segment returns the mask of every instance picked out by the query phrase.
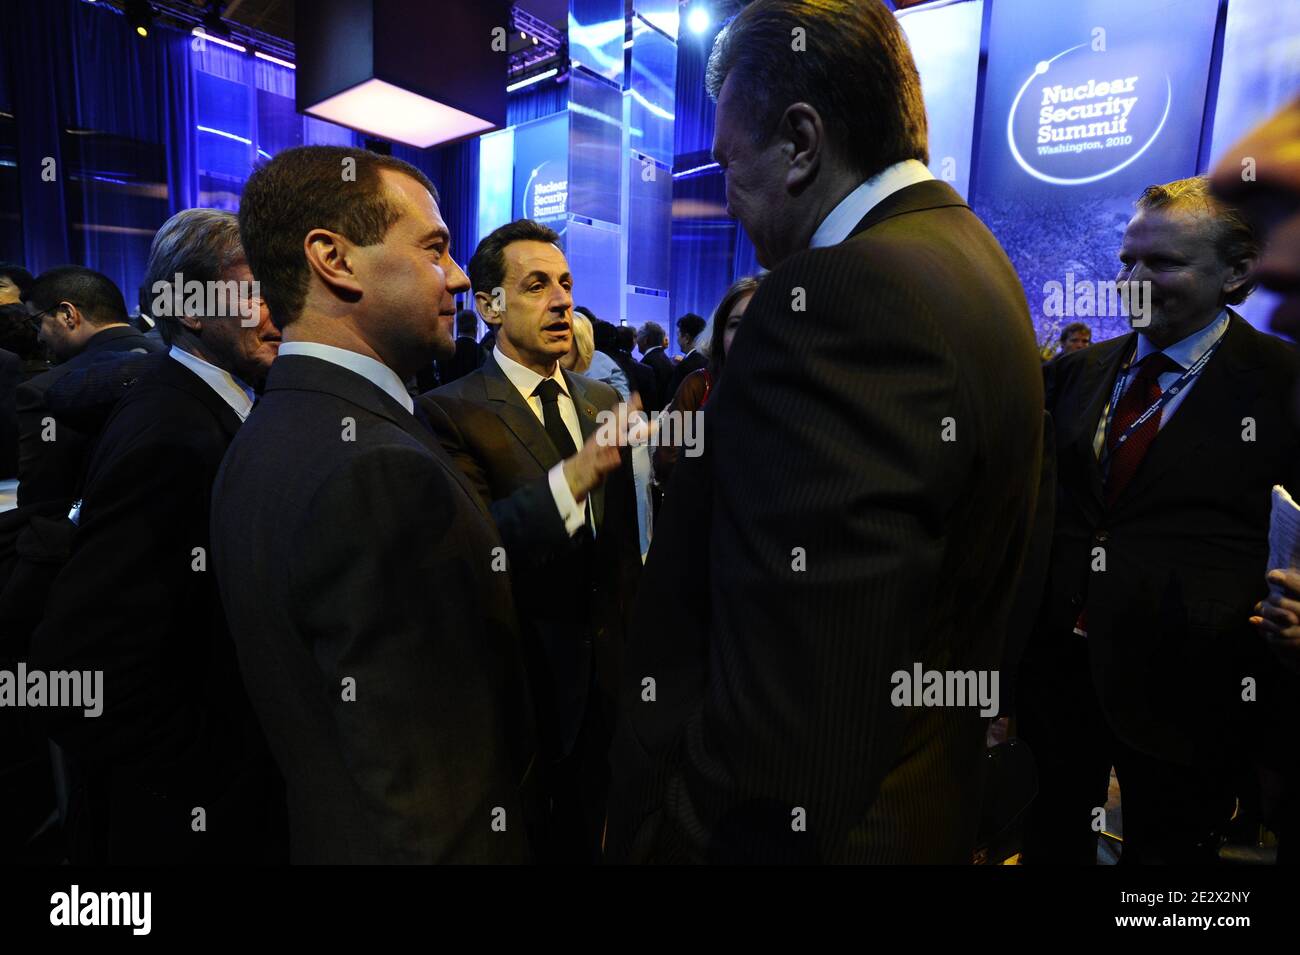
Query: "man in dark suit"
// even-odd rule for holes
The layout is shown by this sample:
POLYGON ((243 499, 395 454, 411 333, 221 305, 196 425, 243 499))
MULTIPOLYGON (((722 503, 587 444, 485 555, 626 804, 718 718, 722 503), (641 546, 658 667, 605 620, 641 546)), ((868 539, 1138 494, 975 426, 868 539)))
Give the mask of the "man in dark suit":
POLYGON ((88 720, 79 710, 52 708, 41 711, 45 728, 67 761, 72 782, 67 823, 70 859, 75 864, 273 863, 288 860, 283 787, 245 693, 213 574, 208 567, 210 494, 223 455, 253 405, 253 391, 264 383, 280 337, 254 292, 232 213, 194 209, 179 213, 162 226, 153 242, 144 288, 169 287, 178 273, 188 281, 237 283, 238 293, 203 314, 154 314, 171 350, 166 354, 101 353, 101 361, 70 373, 49 389, 50 398, 84 372, 105 372, 99 365, 130 363, 137 379, 107 417, 90 459, 70 555, 54 582, 43 621, 32 637, 28 666, 47 671, 101 671, 106 689, 101 714, 88 720))
MULTIPOLYGON (((633 357, 632 350, 635 346, 636 336, 635 330, 628 326, 611 326, 614 330, 614 347, 608 352, 628 377, 630 388, 641 396, 643 409, 650 415, 659 411, 657 380, 653 369, 633 357)), ((599 335, 597 335, 596 348, 600 348, 599 335)))
POLYGON ((640 361, 654 372, 656 384, 653 407, 647 401, 647 409, 653 411, 664 408, 671 398, 671 394, 667 394, 674 367, 666 352, 667 335, 662 326, 655 322, 646 322, 638 331, 637 336, 638 346, 642 357, 640 361))
POLYGON ((642 595, 647 601, 677 594, 682 612, 668 631, 640 612, 628 652, 607 846, 613 858, 683 861, 970 862, 976 840, 989 707, 953 692, 933 707, 905 687, 914 669, 991 684, 999 664, 1010 601, 1027 543, 1040 471, 1042 395, 1038 356, 1021 286, 1003 250, 956 193, 928 173, 924 107, 916 70, 895 17, 882 3, 844 0, 812 8, 789 0, 755 0, 718 36, 710 61, 709 88, 718 101, 713 154, 727 172, 728 204, 754 242, 766 275, 727 357, 727 371, 706 405, 704 454, 680 461, 646 566, 642 595), (795 28, 806 30, 807 51, 790 52, 795 28))
POLYGON ((690 373, 708 366, 708 359, 698 349, 699 340, 708 323, 700 316, 693 313, 687 313, 677 320, 678 342, 684 356, 674 366, 666 393, 666 402, 671 402, 682 382, 690 373))
POLYGON ((482 366, 486 356, 486 351, 476 338, 479 319, 474 311, 466 309, 457 312, 455 321, 457 333, 455 341, 455 353, 449 360, 437 362, 438 385, 446 385, 461 378, 482 366))
POLYGON ((529 219, 501 226, 481 242, 469 266, 479 312, 497 332, 497 347, 479 370, 420 398, 449 454, 490 507, 504 542, 522 627, 530 654, 543 748, 548 760, 547 791, 552 804, 547 859, 565 862, 593 862, 599 859, 609 773, 607 755, 615 714, 623 641, 641 566, 631 462, 627 449, 601 443, 602 415, 617 415, 621 396, 608 385, 558 367, 572 340, 572 278, 555 232, 529 219))
POLYGON ((102 274, 80 266, 62 266, 40 274, 24 299, 33 321, 40 323, 39 338, 58 363, 56 367, 21 384, 16 398, 20 429, 18 505, 23 506, 49 503, 66 507, 76 493, 90 436, 59 422, 46 405, 43 395, 59 378, 88 363, 102 351, 157 351, 157 346, 129 324, 124 298, 112 281, 102 274))
POLYGON ((428 178, 408 163, 360 150, 309 145, 282 152, 252 174, 241 197, 240 232, 249 263, 284 339, 258 407, 231 444, 213 491, 213 560, 247 688, 287 787, 293 862, 521 862, 531 858, 525 817, 532 801, 533 718, 508 576, 493 569, 503 546, 485 506, 419 417, 402 382, 425 364, 452 351, 453 296, 470 285, 448 251, 449 235, 428 178))
POLYGON ((1300 486, 1300 440, 1287 409, 1300 361, 1287 344, 1253 330, 1229 308, 1249 295, 1258 243, 1238 212, 1213 200, 1202 177, 1147 188, 1123 237, 1119 280, 1133 298, 1134 332, 1060 359, 1046 400, 1056 428, 1059 479, 1055 530, 1045 598, 1020 677, 1021 734, 1039 759, 1040 789, 1026 832, 1024 861, 1092 864, 1112 765, 1120 780, 1123 815, 1123 863, 1214 862, 1220 837, 1243 791, 1237 780, 1272 749, 1278 702, 1297 693, 1249 630, 1248 617, 1263 591, 1272 485, 1300 486))

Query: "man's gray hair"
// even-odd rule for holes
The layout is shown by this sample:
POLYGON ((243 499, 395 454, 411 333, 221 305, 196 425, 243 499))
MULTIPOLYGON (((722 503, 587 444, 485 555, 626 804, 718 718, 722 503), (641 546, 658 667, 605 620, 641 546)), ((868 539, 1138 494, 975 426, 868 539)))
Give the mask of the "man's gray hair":
POLYGON ((179 273, 183 282, 197 281, 203 283, 219 281, 228 269, 246 257, 240 240, 238 220, 234 213, 222 210, 196 208, 179 211, 164 223, 153 239, 141 294, 141 311, 154 320, 165 342, 171 344, 180 326, 176 314, 157 314, 154 308, 158 295, 154 290, 157 283, 166 281, 169 297, 177 294, 173 287, 179 273))

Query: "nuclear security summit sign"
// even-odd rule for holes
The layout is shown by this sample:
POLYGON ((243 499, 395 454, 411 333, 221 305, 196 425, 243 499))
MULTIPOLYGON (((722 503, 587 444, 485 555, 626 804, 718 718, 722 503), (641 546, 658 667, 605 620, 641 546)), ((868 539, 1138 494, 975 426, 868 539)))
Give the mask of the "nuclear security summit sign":
POLYGON ((1011 154, 1025 172, 1041 181, 1066 186, 1082 185, 1102 180, 1129 166, 1157 142, 1169 117, 1174 97, 1170 77, 1155 64, 1120 55, 1110 55, 1083 42, 1037 63, 1018 91, 1007 117, 1006 135, 1011 154))

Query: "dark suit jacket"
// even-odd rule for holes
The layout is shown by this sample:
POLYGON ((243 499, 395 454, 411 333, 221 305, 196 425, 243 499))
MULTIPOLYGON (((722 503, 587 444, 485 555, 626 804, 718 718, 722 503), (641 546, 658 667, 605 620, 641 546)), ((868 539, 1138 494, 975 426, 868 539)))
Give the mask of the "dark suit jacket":
POLYGON ((307 356, 280 356, 272 367, 263 397, 231 446, 215 484, 212 516, 213 559, 247 687, 287 786, 293 862, 520 862, 530 858, 525 819, 534 746, 532 712, 508 579, 491 569, 499 537, 486 510, 425 426, 373 383, 341 366, 307 356))
POLYGON ((674 370, 674 365, 664 349, 660 345, 643 354, 641 361, 654 372, 657 388, 656 400, 658 409, 665 407, 672 398, 672 394, 669 389, 674 370))
POLYGON ((18 355, 0 348, 0 479, 14 478, 18 472, 18 440, 19 432, 16 399, 17 390, 21 379, 22 362, 18 355))
POLYGON ((698 351, 693 350, 674 366, 673 373, 670 379, 665 397, 667 403, 671 403, 684 379, 693 372, 708 367, 708 359, 698 351))
POLYGON ((64 376, 90 363, 102 351, 159 351, 159 343, 126 325, 104 329, 92 337, 78 355, 20 385, 17 392, 17 408, 20 430, 18 506, 48 502, 70 502, 75 495, 85 461, 88 440, 92 437, 62 422, 52 414, 45 401, 45 392, 64 376), (42 440, 45 417, 54 417, 54 441, 42 440))
MULTIPOLYGON (((505 545, 521 623, 528 643, 546 753, 554 760, 571 752, 586 713, 593 666, 604 725, 612 726, 625 634, 641 566, 633 480, 629 454, 624 450, 622 466, 588 497, 596 528, 594 548, 586 529, 571 537, 566 533, 549 487, 546 473, 562 460, 541 423, 495 360, 488 360, 478 371, 418 399, 433 421, 445 449, 491 509, 505 545)), ((581 375, 564 372, 575 403, 584 441, 597 429, 599 412, 613 410, 622 399, 612 387, 581 375)))
POLYGON ((657 380, 653 368, 635 360, 629 352, 617 350, 610 354, 628 378, 630 388, 641 395, 642 408, 649 413, 654 413, 660 410, 657 380))
POLYGON ((1300 492, 1300 438, 1291 417, 1291 395, 1300 362, 1290 345, 1256 331, 1234 314, 1219 348, 1185 398, 1159 432, 1131 483, 1109 512, 1105 506, 1101 471, 1093 449, 1094 433, 1121 366, 1135 347, 1135 332, 1057 359, 1046 404, 1055 422, 1058 471, 1056 523, 1045 597, 1020 684, 1050 706, 1053 686, 1081 607, 1087 606, 1087 644, 1099 702, 1113 730, 1129 745, 1156 758, 1187 765, 1220 766, 1248 739, 1263 741, 1274 701, 1300 691, 1269 656, 1246 620, 1264 594, 1271 488, 1276 483, 1300 492), (1243 702, 1241 680, 1248 675, 1258 680, 1257 702, 1243 702), (1092 572, 1096 547, 1105 557, 1105 572, 1092 572), (1242 438, 1253 421, 1254 440, 1242 438))
POLYGON ((150 356, 140 380, 112 411, 89 462, 80 517, 70 556, 53 585, 44 620, 33 636, 29 664, 43 670, 101 670, 104 674, 103 714, 85 719, 80 710, 42 709, 48 734, 60 745, 75 771, 69 816, 73 862, 85 864, 211 862, 281 862, 288 859, 283 787, 245 694, 208 557, 210 491, 223 455, 241 423, 235 413, 204 381, 166 354, 150 356), (193 807, 205 809, 207 832, 192 831, 193 807))
POLYGON ((473 337, 458 336, 455 341, 455 352, 449 360, 437 362, 438 376, 438 385, 445 385, 461 378, 482 366, 487 352, 473 337))
POLYGON ((872 209, 847 240, 837 246, 798 252, 772 270, 755 296, 722 378, 706 405, 704 455, 679 461, 650 552, 641 594, 647 603, 674 594, 681 610, 671 631, 652 626, 640 611, 628 654, 624 718, 616 752, 608 847, 612 857, 695 861, 970 862, 978 825, 987 721, 976 707, 892 706, 897 671, 987 671, 999 668, 1011 596, 1028 540, 1040 474, 1042 387, 1036 347, 1020 282, 996 240, 948 185, 930 180, 899 190, 872 209), (788 289, 805 288, 808 313, 790 316, 788 289), (640 681, 655 679, 654 703, 640 681))

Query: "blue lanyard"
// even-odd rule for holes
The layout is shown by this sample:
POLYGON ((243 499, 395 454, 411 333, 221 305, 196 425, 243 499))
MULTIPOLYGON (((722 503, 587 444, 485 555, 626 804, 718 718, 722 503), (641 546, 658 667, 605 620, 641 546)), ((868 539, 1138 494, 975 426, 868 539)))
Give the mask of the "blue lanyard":
MULTIPOLYGON (((1162 413, 1165 407, 1200 374, 1223 340, 1222 335, 1210 348, 1144 411, 1118 437, 1115 447, 1117 449, 1122 445, 1154 414, 1162 413)), ((1117 378, 1108 407, 1107 437, 1113 423, 1119 400, 1127 382, 1131 364, 1125 365, 1121 375, 1117 378)), ((1106 474, 1112 452, 1108 440, 1103 440, 1103 451, 1100 464, 1103 474, 1106 474)))

